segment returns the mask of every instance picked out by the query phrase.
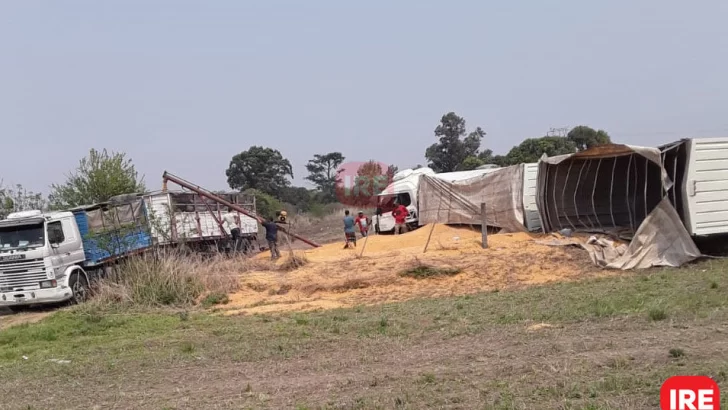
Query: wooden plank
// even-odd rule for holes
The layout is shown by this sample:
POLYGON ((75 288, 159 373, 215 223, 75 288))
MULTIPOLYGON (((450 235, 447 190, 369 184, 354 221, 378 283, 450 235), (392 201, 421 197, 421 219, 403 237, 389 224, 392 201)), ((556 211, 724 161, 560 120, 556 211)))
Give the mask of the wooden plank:
POLYGON ((487 233, 486 209, 486 204, 483 202, 481 205, 481 243, 483 249, 484 249, 488 248, 487 233))

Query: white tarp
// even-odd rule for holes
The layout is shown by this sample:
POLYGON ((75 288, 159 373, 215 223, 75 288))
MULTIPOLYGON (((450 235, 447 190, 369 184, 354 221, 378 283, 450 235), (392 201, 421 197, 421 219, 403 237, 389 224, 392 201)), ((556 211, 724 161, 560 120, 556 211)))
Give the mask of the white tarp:
POLYGON ((543 241, 538 242, 545 245, 565 246, 569 245, 580 246, 588 252, 593 263, 601 267, 624 270, 631 269, 640 269, 663 266, 672 267, 678 267, 700 257, 701 253, 686 231, 677 213, 666 197, 648 216, 640 226, 629 244, 616 242, 604 236, 591 236, 586 241, 582 241, 577 238, 543 241))
POLYGON ((482 220, 481 213, 481 203, 485 203, 487 225, 500 228, 507 232, 525 231, 523 201, 523 176, 524 168, 522 164, 498 169, 486 174, 463 180, 450 182, 434 177, 424 175, 420 178, 418 198, 419 223, 423 225, 431 223, 480 225, 482 220))

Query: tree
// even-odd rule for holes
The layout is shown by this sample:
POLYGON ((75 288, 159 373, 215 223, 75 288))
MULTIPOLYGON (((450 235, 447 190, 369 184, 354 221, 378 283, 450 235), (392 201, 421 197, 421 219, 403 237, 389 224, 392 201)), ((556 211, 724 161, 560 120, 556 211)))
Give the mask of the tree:
POLYGON ((42 194, 26 190, 22 185, 18 184, 13 188, 3 188, 0 182, 0 219, 5 219, 9 213, 30 210, 45 210, 48 204, 46 199, 42 194))
POLYGON ((584 125, 575 127, 569 131, 567 138, 575 144, 577 151, 582 151, 592 147, 611 143, 611 139, 605 130, 596 130, 584 125))
POLYGON ((244 194, 254 196, 256 203, 256 211, 257 215, 265 219, 271 218, 275 217, 276 212, 284 209, 283 203, 271 195, 254 188, 251 188, 243 191, 244 194))
POLYGON ((125 153, 109 152, 105 149, 101 151, 91 149, 88 156, 80 160, 79 165, 74 172, 68 174, 66 182, 61 185, 52 184, 52 192, 49 198, 52 206, 57 209, 62 209, 108 201, 112 197, 117 195, 144 192, 146 188, 141 177, 140 179, 131 160, 127 158, 125 153))
POLYGON ((394 174, 398 171, 398 167, 390 164, 385 172, 381 164, 371 160, 359 167, 356 180, 355 185, 360 188, 362 193, 377 196, 393 181, 394 174))
POLYGON ((310 191, 304 187, 286 187, 282 189, 280 196, 280 200, 291 205, 295 206, 298 210, 305 211, 309 210, 311 203, 314 199, 312 194, 316 193, 310 191))
POLYGON ((488 164, 492 164, 500 166, 508 166, 506 159, 504 155, 494 155, 491 149, 487 149, 482 151, 478 155, 478 159, 482 160, 482 165, 488 164))
POLYGON ((526 139, 519 145, 512 148, 505 157, 503 165, 513 165, 523 163, 528 163, 537 162, 544 153, 548 156, 552 156, 572 153, 576 152, 576 146, 572 141, 565 137, 547 137, 526 139))
POLYGON ((468 156, 462 163, 460 167, 460 170, 473 170, 485 164, 485 162, 478 156, 468 156))
POLYGON ((283 188, 290 186, 290 182, 287 177, 293 178, 292 166, 290 162, 282 156, 278 150, 257 146, 253 146, 246 150, 232 157, 229 167, 226 171, 227 181, 232 189, 243 191, 249 189, 255 189, 268 194, 276 196, 280 195, 283 188))
POLYGON ((388 181, 392 181, 394 177, 394 176, 398 171, 398 167, 395 165, 389 165, 386 173, 387 179, 388 181))
POLYGON ((313 159, 309 160, 306 166, 309 175, 305 178, 315 184, 317 188, 322 194, 321 199, 325 202, 333 202, 336 200, 335 187, 341 171, 339 167, 343 162, 345 158, 340 152, 333 152, 323 155, 316 154, 313 159))
POLYGON ((376 206, 377 200, 377 196, 390 184, 392 180, 391 176, 396 172, 396 167, 390 166, 371 160, 360 165, 357 170, 357 174, 351 186, 345 186, 341 181, 337 182, 336 188, 337 196, 341 202, 347 205, 361 207, 371 207, 376 206), (386 171, 383 167, 387 167, 386 171))
POLYGON ((355 181, 354 194, 358 201, 357 205, 362 206, 371 207, 376 206, 377 201, 377 197, 391 182, 390 173, 393 169, 390 165, 385 172, 381 164, 373 160, 370 160, 359 167, 357 171, 357 176, 355 181))
POLYGON ((383 170, 381 164, 373 160, 370 160, 359 167, 357 171, 357 176, 359 177, 372 178, 383 174, 383 170))
POLYGON ((486 134, 483 130, 479 127, 464 138, 466 131, 465 120, 461 117, 457 116, 453 111, 442 116, 440 124, 436 128, 434 132, 439 139, 439 142, 432 145, 426 149, 425 156, 429 163, 428 165, 436 172, 450 172, 462 169, 464 160, 469 157, 473 157, 477 156, 481 141, 486 134))

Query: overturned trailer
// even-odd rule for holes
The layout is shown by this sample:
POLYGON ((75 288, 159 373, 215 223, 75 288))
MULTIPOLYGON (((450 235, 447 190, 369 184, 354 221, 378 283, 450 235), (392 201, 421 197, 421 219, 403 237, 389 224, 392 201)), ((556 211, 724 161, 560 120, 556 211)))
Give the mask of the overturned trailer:
POLYGON ((596 263, 608 267, 625 269, 655 266, 678 266, 698 257, 700 253, 691 238, 667 194, 674 186, 664 166, 662 153, 659 149, 615 144, 607 144, 573 154, 544 158, 539 162, 537 200, 544 232, 551 232, 567 229, 579 232, 603 233, 631 240, 629 246, 613 254, 608 246, 604 247, 608 252, 598 250, 595 246, 587 247, 596 263))
POLYGON ((548 232, 569 228, 575 231, 610 232, 629 237, 662 199, 665 181, 659 151, 651 148, 611 144, 600 146, 574 154, 542 158, 539 167, 539 183, 537 198, 544 230, 548 232))

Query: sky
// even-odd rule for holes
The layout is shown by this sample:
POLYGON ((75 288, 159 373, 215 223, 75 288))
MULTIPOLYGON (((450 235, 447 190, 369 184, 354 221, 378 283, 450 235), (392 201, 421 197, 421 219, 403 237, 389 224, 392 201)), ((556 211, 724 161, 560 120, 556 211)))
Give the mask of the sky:
POLYGON ((354 1, 135 0, 0 0, 0 180, 46 193, 52 183, 61 183, 91 148, 126 152, 151 188, 161 187, 161 175, 165 170, 213 190, 227 189, 225 172, 232 156, 257 144, 277 149, 292 162, 296 184, 305 184, 305 164, 314 154, 340 151, 351 161, 375 160, 405 168, 424 163, 424 149, 436 141, 433 131, 442 115, 452 110, 465 118, 469 131, 480 125, 487 133, 482 146, 503 154, 524 139, 543 136, 552 128, 585 125, 606 130, 616 142, 652 146, 686 137, 728 136, 728 2, 720 0, 504 1, 354 1))

